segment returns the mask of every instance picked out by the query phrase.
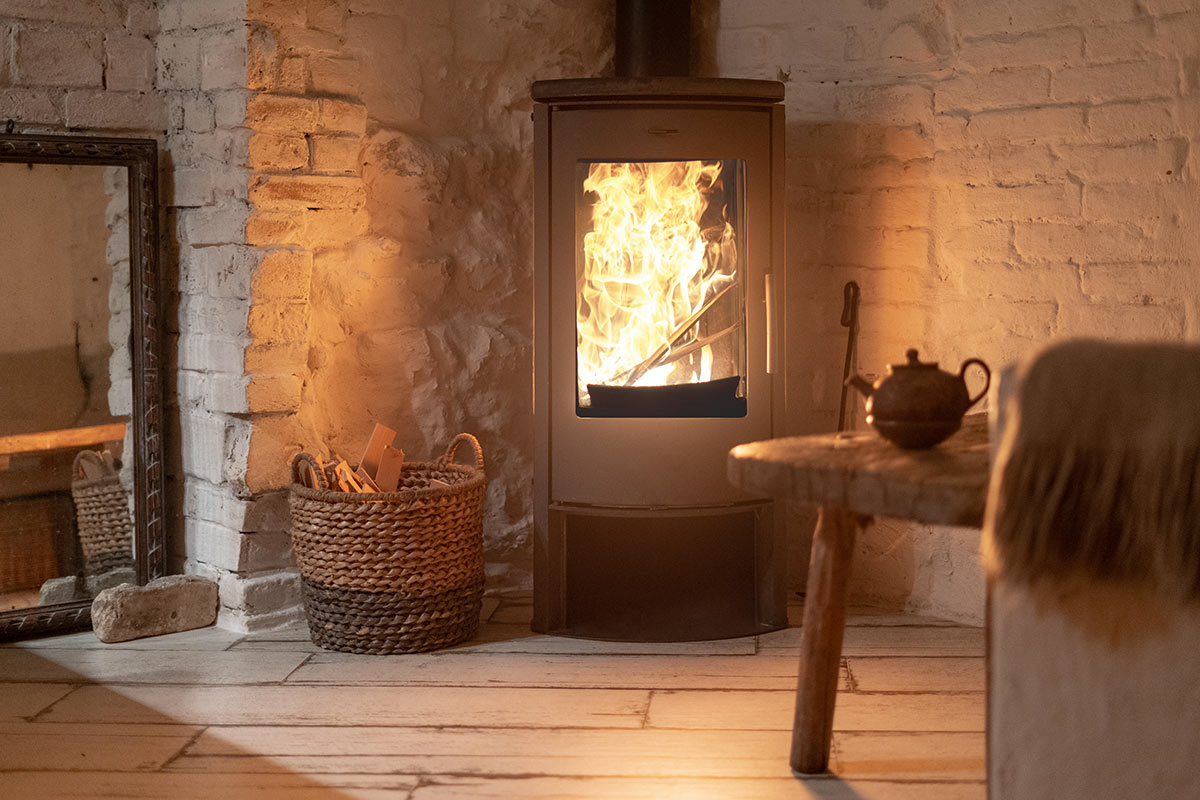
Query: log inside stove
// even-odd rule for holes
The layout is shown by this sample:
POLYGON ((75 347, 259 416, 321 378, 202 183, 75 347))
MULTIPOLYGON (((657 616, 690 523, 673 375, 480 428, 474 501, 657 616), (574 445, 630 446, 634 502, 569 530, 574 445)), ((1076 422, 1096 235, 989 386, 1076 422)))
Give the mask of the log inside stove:
POLYGON ((580 417, 741 417, 746 416, 746 398, 739 395, 741 376, 726 377, 707 381, 666 385, 639 386, 634 384, 652 369, 677 361, 736 332, 740 327, 740 323, 728 325, 713 333, 700 333, 703 317, 723 298, 739 285, 734 281, 716 292, 699 308, 679 325, 660 347, 638 365, 614 377, 605 384, 587 384, 590 406, 576 405, 580 417))

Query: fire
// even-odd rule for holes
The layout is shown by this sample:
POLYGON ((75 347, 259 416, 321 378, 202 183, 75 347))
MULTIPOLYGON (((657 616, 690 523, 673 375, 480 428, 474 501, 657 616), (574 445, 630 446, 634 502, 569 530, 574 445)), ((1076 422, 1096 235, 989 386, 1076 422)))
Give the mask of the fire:
POLYGON ((700 335, 698 319, 736 280, 737 254, 734 229, 722 213, 713 225, 710 199, 722 189, 722 161, 685 161, 675 162, 591 163, 582 190, 596 200, 592 208, 592 229, 584 235, 582 264, 578 276, 577 337, 577 373, 581 403, 587 405, 587 385, 658 385, 708 381, 712 374, 713 350, 700 335))

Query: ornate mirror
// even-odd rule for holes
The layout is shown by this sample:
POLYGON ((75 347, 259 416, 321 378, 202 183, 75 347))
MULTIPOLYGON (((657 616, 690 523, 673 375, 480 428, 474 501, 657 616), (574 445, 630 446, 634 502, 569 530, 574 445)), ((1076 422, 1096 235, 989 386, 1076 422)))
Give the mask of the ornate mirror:
POLYGON ((158 274, 157 152, 154 140, 0 134, 0 403, 0 640, 89 626, 91 599, 102 589, 125 582, 144 583, 164 573, 163 423, 158 274))

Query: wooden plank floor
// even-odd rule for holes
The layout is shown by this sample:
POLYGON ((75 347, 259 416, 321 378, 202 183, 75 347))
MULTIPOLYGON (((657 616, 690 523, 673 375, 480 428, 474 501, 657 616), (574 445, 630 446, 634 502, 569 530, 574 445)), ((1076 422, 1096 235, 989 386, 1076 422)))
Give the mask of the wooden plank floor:
POLYGON ((326 652, 312 645, 303 626, 250 636, 212 628, 107 646, 88 632, 0 645, 0 798, 63 798, 389 798, 409 800, 474 800, 478 798, 715 799, 827 798, 835 800, 981 800, 985 797, 983 631, 923 618, 861 610, 848 619, 830 775, 800 780, 787 767, 799 629, 717 642, 638 645, 547 637, 529 633, 530 599, 526 594, 488 600, 480 636, 469 644, 429 654, 376 657, 326 652))

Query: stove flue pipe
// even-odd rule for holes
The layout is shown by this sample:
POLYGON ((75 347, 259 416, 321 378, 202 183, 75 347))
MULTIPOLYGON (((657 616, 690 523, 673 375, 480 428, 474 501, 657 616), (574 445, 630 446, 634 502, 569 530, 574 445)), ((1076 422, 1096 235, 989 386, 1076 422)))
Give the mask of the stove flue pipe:
POLYGON ((616 0, 614 72, 616 77, 688 77, 690 72, 691 0, 616 0))

